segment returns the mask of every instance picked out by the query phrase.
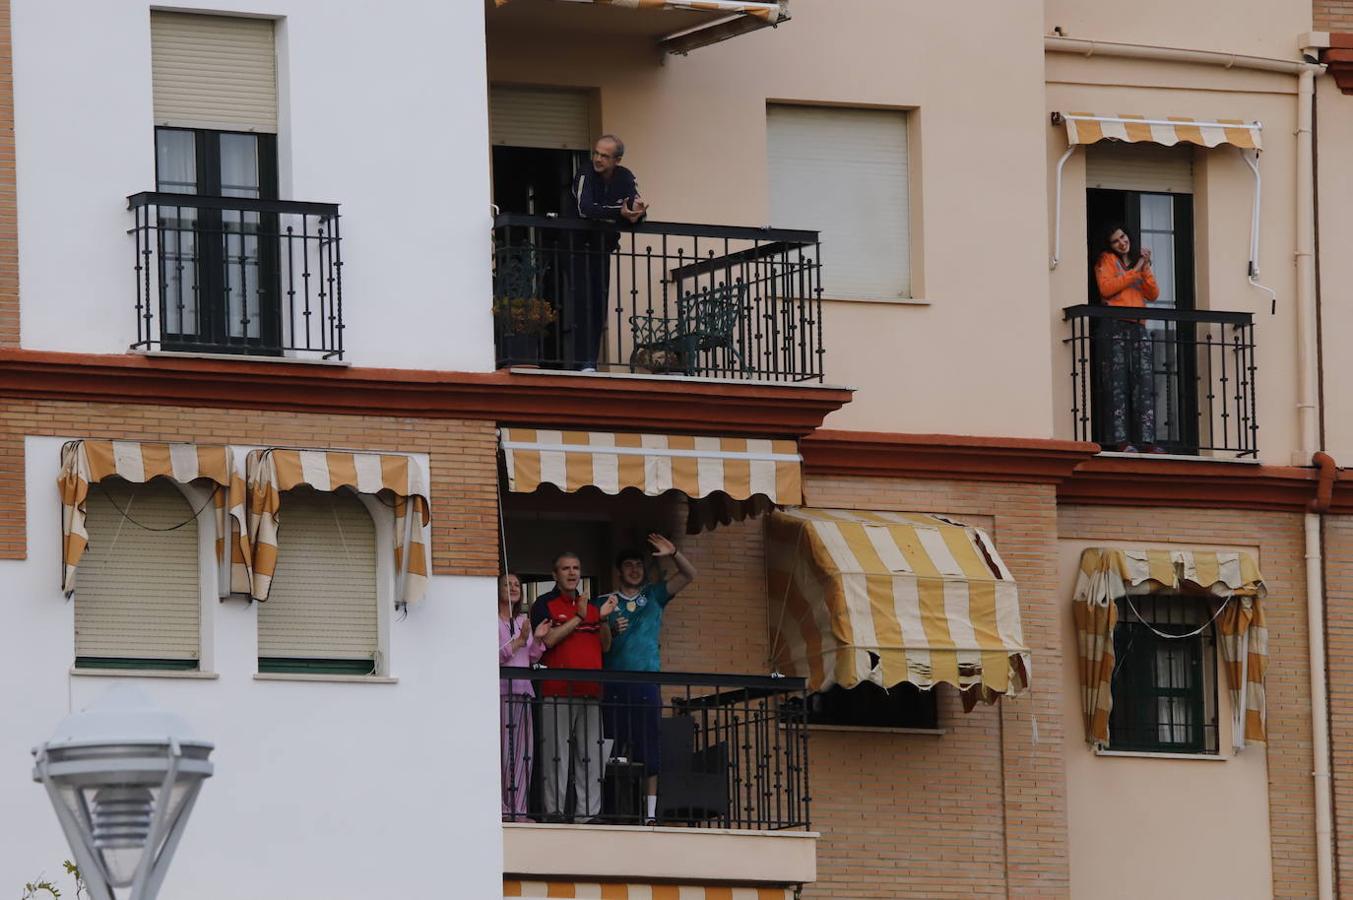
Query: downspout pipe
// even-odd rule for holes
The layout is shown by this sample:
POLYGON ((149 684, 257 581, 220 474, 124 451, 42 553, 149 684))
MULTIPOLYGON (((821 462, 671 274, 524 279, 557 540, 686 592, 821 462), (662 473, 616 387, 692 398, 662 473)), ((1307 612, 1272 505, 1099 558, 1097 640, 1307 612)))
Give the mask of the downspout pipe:
POLYGON ((1315 97, 1314 78, 1326 68, 1309 62, 1206 51, 1045 36, 1045 52, 1138 59, 1169 63, 1191 63, 1294 75, 1298 78, 1296 150, 1296 313, 1299 390, 1297 405, 1301 462, 1309 460, 1320 469, 1322 480, 1304 518, 1312 740, 1317 866, 1317 895, 1320 900, 1334 900, 1334 891, 1328 702, 1325 644, 1325 615, 1321 516, 1328 506, 1323 497, 1332 490, 1333 461, 1320 451, 1318 417, 1318 341, 1316 319, 1313 114, 1315 97), (1329 491, 1322 490, 1325 481, 1329 483, 1329 491))

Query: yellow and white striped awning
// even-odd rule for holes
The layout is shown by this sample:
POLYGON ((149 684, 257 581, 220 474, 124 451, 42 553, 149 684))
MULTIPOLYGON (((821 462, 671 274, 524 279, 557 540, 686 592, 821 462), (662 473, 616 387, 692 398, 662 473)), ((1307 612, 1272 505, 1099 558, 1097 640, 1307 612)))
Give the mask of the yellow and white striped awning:
POLYGON ((365 494, 389 493, 393 498, 394 524, 394 551, 397 602, 403 604, 417 601, 424 595, 430 568, 430 504, 421 469, 413 459, 403 455, 272 448, 252 451, 246 461, 248 538, 253 552, 250 598, 265 602, 277 564, 277 536, 282 492, 305 484, 319 491, 331 491, 346 487, 365 494), (408 515, 410 503, 417 515, 408 515))
POLYGON ((77 567, 88 543, 86 504, 89 486, 113 475, 131 483, 145 483, 160 476, 185 484, 204 479, 212 484, 220 596, 247 589, 249 547, 245 538, 244 488, 227 447, 176 443, 94 440, 67 441, 62 449, 58 485, 62 508, 62 590, 68 597, 75 589, 77 567), (231 563, 227 564, 227 544, 231 563))
POLYGON ((1215 599, 1219 607, 1214 618, 1231 700, 1233 746, 1239 751, 1249 742, 1266 741, 1266 673, 1268 662, 1268 629, 1262 601, 1268 592, 1255 559, 1242 551, 1193 551, 1170 549, 1126 549, 1091 547, 1083 551, 1073 598, 1073 613, 1077 627, 1078 671, 1087 741, 1098 748, 1109 747, 1109 726, 1112 707, 1112 677, 1115 666, 1114 631, 1118 621, 1118 602, 1121 598, 1156 593, 1206 595, 1215 599))
POLYGON ((1065 124, 1070 145, 1085 145, 1108 139, 1129 143, 1152 143, 1170 146, 1183 142, 1209 148, 1227 144, 1243 149, 1261 149, 1261 123, 1230 119, 1204 120, 1178 116, 1152 118, 1138 115, 1097 115, 1092 113, 1070 112, 1059 114, 1065 124))
POLYGON ((760 494, 776 504, 795 505, 802 503, 801 458, 794 440, 652 434, 562 431, 511 427, 501 429, 501 445, 505 455, 509 490, 528 493, 547 483, 569 493, 591 486, 611 495, 632 488, 654 497, 675 489, 696 500, 720 492, 735 500, 748 500, 760 494))
MULTIPOLYGON (((586 2, 620 8, 639 9, 652 9, 720 13, 727 15, 746 15, 761 19, 773 25, 782 18, 782 6, 776 2, 752 2, 748 0, 570 0, 570 2, 586 2)), ((502 7, 511 0, 495 0, 495 6, 502 7)))
POLYGON ((933 515, 830 509, 801 509, 774 513, 770 518, 767 560, 772 627, 772 662, 781 673, 805 677, 812 692, 838 685, 851 688, 866 680, 886 688, 907 681, 925 689, 944 682, 963 690, 966 702, 1016 695, 1028 687, 1030 655, 1023 638, 1016 583, 983 531, 933 515))
POLYGON ((504 879, 504 898, 596 898, 600 900, 794 900, 793 888, 777 887, 703 886, 688 885, 623 883, 619 882, 527 881, 504 879))

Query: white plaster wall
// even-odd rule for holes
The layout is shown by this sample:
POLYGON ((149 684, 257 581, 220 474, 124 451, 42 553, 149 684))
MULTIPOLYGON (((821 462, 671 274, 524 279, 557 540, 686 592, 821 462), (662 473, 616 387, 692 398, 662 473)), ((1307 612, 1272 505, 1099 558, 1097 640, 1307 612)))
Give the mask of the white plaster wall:
MULTIPOLYGON (((135 680, 159 703, 186 716, 201 736, 215 742, 216 774, 205 786, 161 895, 207 900, 246 897, 488 897, 501 895, 502 853, 498 803, 496 669, 492 633, 496 593, 493 578, 433 577, 427 598, 391 627, 390 667, 397 684, 256 681, 256 606, 229 600, 213 609, 216 679, 144 678, 135 680)), ((0 671, 0 799, 6 825, 0 847, 0 891, 13 890, 42 871, 54 876, 69 853, 43 790, 30 780, 32 745, 46 738, 65 714, 97 698, 110 678, 69 675, 73 654, 73 605, 58 591, 59 509, 55 487, 61 438, 26 439, 28 559, 0 562, 0 635, 6 635, 7 663, 0 671)))
MULTIPOLYGON (((493 363, 490 297, 487 129, 482 4, 468 0, 403 0, 375 5, 353 0, 183 0, 171 6, 278 17, 280 118, 279 177, 282 198, 341 204, 346 359, 358 365, 488 371, 493 363)), ((12 5, 22 344, 25 348, 121 354, 135 341, 132 222, 124 197, 155 188, 149 14, 147 0, 14 0, 12 5)))

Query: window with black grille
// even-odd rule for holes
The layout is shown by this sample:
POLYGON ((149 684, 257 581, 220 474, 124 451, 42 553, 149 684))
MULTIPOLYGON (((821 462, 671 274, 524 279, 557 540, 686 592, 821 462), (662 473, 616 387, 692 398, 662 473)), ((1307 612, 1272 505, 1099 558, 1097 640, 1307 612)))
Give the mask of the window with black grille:
POLYGON ((1147 752, 1218 753, 1217 670, 1212 604, 1203 597, 1153 595, 1120 598, 1118 623, 1114 635, 1115 667, 1112 680, 1113 706, 1110 721, 1110 750, 1147 752))

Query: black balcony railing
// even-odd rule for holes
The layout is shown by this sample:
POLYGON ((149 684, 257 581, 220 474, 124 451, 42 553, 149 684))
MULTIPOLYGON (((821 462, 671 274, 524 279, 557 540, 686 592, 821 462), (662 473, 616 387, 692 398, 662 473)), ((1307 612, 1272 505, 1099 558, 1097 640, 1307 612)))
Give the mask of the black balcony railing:
POLYGON ((1239 458, 1257 455, 1256 378, 1254 327, 1251 313, 1080 305, 1063 309, 1072 334, 1064 341, 1071 350, 1072 414, 1075 439, 1097 442, 1107 450, 1130 447, 1142 451, 1154 450, 1183 455, 1210 455, 1239 458))
POLYGON ((658 824, 773 831, 808 826, 810 797, 804 680, 795 678, 663 673, 505 668, 500 669, 503 686, 502 786, 504 820, 658 824), (650 817, 647 801, 649 778, 656 775, 656 806, 650 817), (534 688, 535 698, 524 692, 527 684, 534 688))
POLYGON ((496 217, 494 271, 495 346, 498 366, 536 365, 548 368, 612 367, 636 372, 775 381, 822 380, 821 262, 817 231, 646 222, 627 228, 581 220, 506 214, 496 217))
POLYGON ((341 360, 343 353, 342 268, 337 204, 145 192, 127 198, 134 220, 137 336, 133 349, 168 350, 265 355, 298 354, 341 360))

